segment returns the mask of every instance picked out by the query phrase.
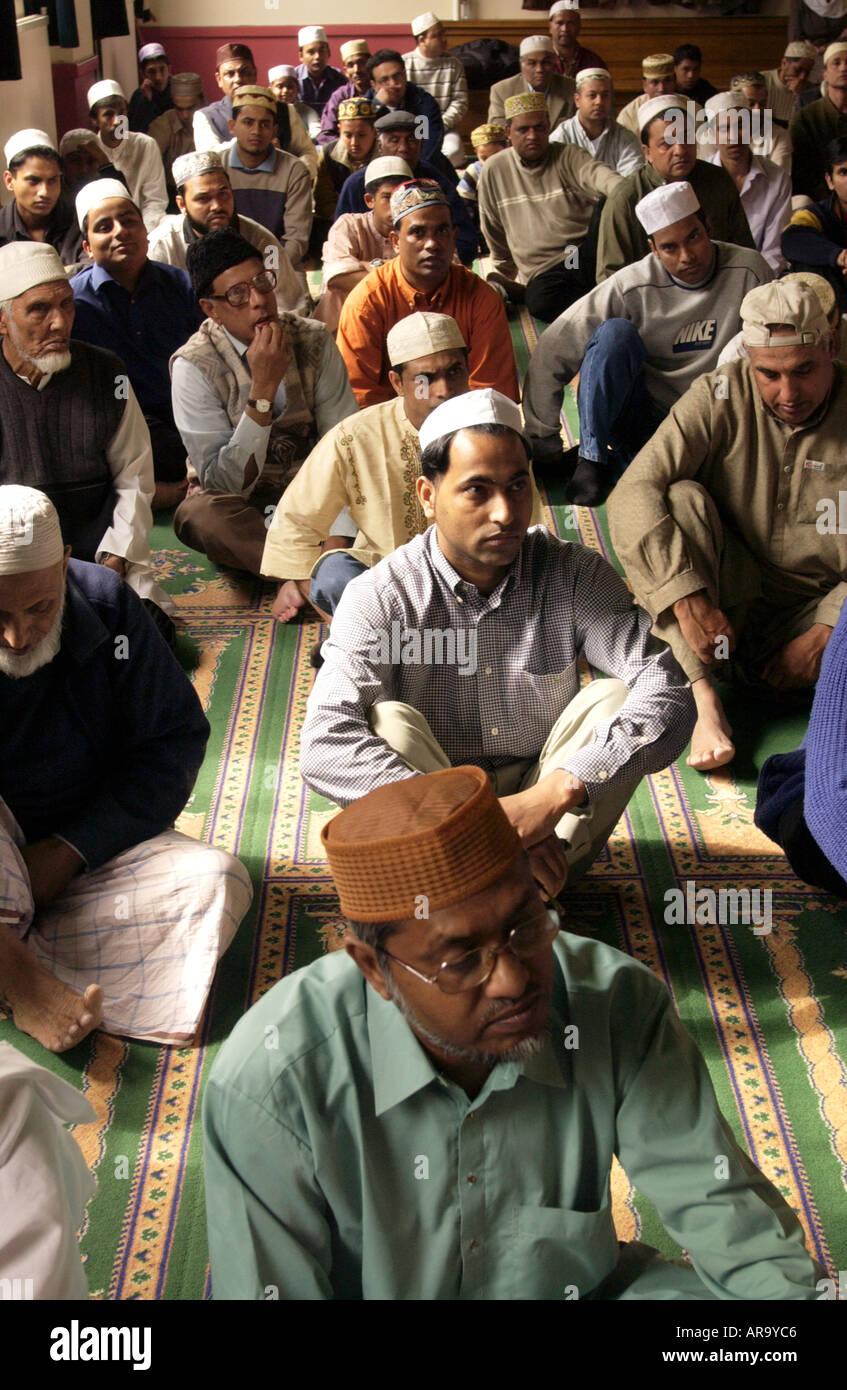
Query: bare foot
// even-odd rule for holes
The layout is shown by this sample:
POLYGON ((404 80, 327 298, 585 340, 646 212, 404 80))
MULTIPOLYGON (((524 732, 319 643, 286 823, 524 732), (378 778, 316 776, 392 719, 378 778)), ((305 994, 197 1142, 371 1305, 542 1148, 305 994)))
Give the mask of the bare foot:
POLYGON ((156 482, 152 504, 152 511, 157 512, 174 508, 186 497, 188 489, 188 479, 177 482, 156 482))
POLYGON ((273 617, 280 622, 287 622, 297 615, 307 601, 294 580, 288 580, 281 584, 271 610, 273 617))
POLYGON ((736 752, 731 737, 732 731, 721 702, 708 679, 693 681, 692 688, 697 707, 697 719, 691 741, 691 751, 687 759, 689 765, 699 771, 704 772, 714 770, 730 762, 736 752))
POLYGON ((42 967, 33 954, 8 926, 0 925, 0 993, 8 1000, 16 1027, 33 1037, 49 1050, 59 1053, 75 1046, 101 1024, 103 1011, 103 994, 99 985, 89 985, 82 996, 71 989, 42 967))

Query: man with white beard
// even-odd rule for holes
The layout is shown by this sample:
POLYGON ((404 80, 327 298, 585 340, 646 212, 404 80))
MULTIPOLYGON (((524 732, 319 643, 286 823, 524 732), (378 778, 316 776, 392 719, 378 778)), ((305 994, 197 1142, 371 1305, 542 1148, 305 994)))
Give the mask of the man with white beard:
POLYGON ((0 486, 0 995, 18 1027, 52 1051, 65 1051, 96 1028, 119 1035, 185 1045, 198 1028, 218 959, 228 945, 250 903, 251 887, 243 866, 228 853, 180 834, 171 827, 187 800, 204 755, 209 727, 195 692, 129 587, 106 568, 70 559, 54 506, 42 492, 28 487, 0 486))

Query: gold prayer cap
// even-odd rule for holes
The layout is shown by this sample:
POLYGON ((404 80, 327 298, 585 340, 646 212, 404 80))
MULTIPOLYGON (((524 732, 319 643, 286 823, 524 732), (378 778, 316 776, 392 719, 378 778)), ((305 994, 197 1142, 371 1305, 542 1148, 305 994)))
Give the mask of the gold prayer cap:
POLYGON ((512 96, 506 99, 504 106, 505 118, 507 122, 518 115, 535 111, 548 111, 546 98, 542 92, 524 92, 512 96))
POLYGON ((506 143, 506 134, 505 127, 496 123, 485 123, 473 129, 470 133, 471 146, 475 149, 490 143, 506 143))
POLYGON ((674 64, 673 55, 668 53, 655 53, 645 56, 642 60, 642 74, 644 78, 652 79, 664 76, 674 75, 674 64))
POLYGON ((337 110, 337 120, 360 119, 373 121, 376 117, 377 107, 370 99, 362 97, 353 97, 342 100, 339 104, 337 110))
POLYGON ((780 280, 761 285, 748 292, 740 304, 743 343, 748 347, 786 347, 817 344, 830 330, 826 314, 816 293, 810 285, 795 281, 780 280), (770 326, 789 326, 795 332, 786 334, 773 334, 770 326))
POLYGON ((238 88, 233 94, 232 99, 233 110, 247 105, 260 107, 268 110, 276 119, 278 103, 270 88, 256 85, 246 85, 238 88))
POLYGON ((324 826, 321 836, 344 915, 354 922, 381 922, 414 918, 424 899, 429 913, 468 899, 502 878, 523 854, 520 840, 507 818, 486 774, 476 766, 463 766, 383 785, 355 802, 324 826))
POLYGON ((394 367, 446 350, 466 348, 467 344, 456 321, 449 315, 427 311, 419 311, 398 320, 390 329, 386 338, 386 350, 390 365, 394 367))
POLYGON ((341 45, 340 50, 340 55, 343 62, 347 62, 352 58, 356 56, 372 56, 367 40, 357 39, 348 41, 341 45))

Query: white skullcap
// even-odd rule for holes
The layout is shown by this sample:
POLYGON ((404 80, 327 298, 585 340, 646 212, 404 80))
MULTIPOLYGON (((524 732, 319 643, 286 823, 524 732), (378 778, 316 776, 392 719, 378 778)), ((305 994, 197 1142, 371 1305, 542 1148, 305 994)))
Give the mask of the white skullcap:
POLYGON ((268 70, 268 82, 272 83, 277 80, 284 77, 291 78, 297 78, 296 66, 285 64, 280 64, 268 70))
POLYGON ((109 158, 102 144, 92 130, 83 128, 76 128, 65 132, 61 139, 59 149, 60 155, 64 156, 69 153, 92 143, 96 145, 103 156, 103 163, 109 163, 109 158))
POLYGON ((524 38, 521 42, 519 50, 519 56, 522 57, 530 53, 543 51, 552 53, 556 52, 551 38, 547 35, 535 35, 524 38))
POLYGON ((649 99, 641 105, 637 112, 640 135, 653 119, 666 111, 672 111, 682 118, 686 116, 685 103, 685 98, 672 94, 660 95, 649 99))
POLYGON ((4 146, 4 155, 7 165, 11 164, 15 157, 29 150, 39 147, 46 147, 52 151, 58 156, 55 140, 44 131, 32 128, 27 128, 12 135, 6 142, 4 146))
POLYGON ((566 10, 579 11, 579 0, 557 0, 551 7, 548 13, 548 19, 552 19, 555 14, 566 10))
POLYGON ((524 429, 520 409, 514 402, 497 390, 488 388, 472 391, 447 401, 435 409, 424 422, 419 432, 421 450, 439 439, 460 429, 480 424, 496 423, 505 425, 524 436, 524 429))
POLYGON ((817 344, 830 330, 830 326, 820 300, 812 287, 796 280, 789 281, 781 280, 758 286, 747 293, 740 305, 743 341, 747 346, 784 347, 817 344), (785 335, 773 335, 767 325, 789 325, 796 331, 785 335))
POLYGON ((414 18, 411 22, 411 32, 414 37, 417 37, 440 22, 438 18, 433 12, 425 12, 414 18))
POLYGON ((371 161, 364 169, 364 186, 365 190, 384 179, 401 175, 404 179, 412 179, 414 176, 410 167, 407 162, 396 156, 383 156, 371 161))
POLYGON ((0 575, 37 571, 55 564, 64 558, 64 545, 58 516, 53 504, 45 494, 28 486, 6 485, 0 487, 0 575))
POLYGON ((701 209, 696 193, 689 182, 683 180, 663 185, 651 191, 636 204, 634 211, 648 237, 701 209))
POLYGON ((577 72, 574 81, 577 89, 589 81, 603 80, 612 83, 611 73, 607 69, 600 67, 584 68, 577 72))
POLYGON ((420 311, 399 320, 388 332, 386 340, 387 356, 392 367, 452 348, 466 348, 467 344, 456 321, 449 315, 425 311, 420 311))
POLYGON ((704 108, 707 114, 711 117, 733 109, 749 109, 749 102, 740 89, 735 91, 717 93, 706 101, 704 108))
POLYGON ((824 67, 828 63, 831 58, 841 53, 847 53, 847 41, 839 39, 829 44, 824 51, 823 60, 824 67))
POLYGON ((125 184, 114 178, 103 178, 94 180, 84 185, 77 194, 75 202, 76 217, 79 227, 83 228, 85 219, 93 208, 110 199, 121 199, 131 202, 137 209, 138 205, 134 200, 125 184))
POLYGON ((206 151, 192 151, 178 157, 173 161, 171 169, 174 186, 178 189, 184 186, 190 179, 223 169, 223 163, 220 153, 214 149, 206 151))
POLYGON ((87 100, 89 111, 100 101, 109 97, 118 97, 126 100, 125 95, 119 83, 111 79, 105 79, 98 82, 88 89, 87 100))
POLYGON ((801 60, 807 60, 813 63, 817 60, 817 51, 812 43, 806 40, 794 41, 788 43, 784 52, 783 57, 788 59, 801 60))
POLYGON ((167 58, 166 51, 160 43, 154 42, 144 45, 138 52, 138 60, 139 64, 154 58, 167 58))
POLYGON ((31 241, 14 241, 0 248, 0 301, 11 300, 35 286, 55 281, 68 279, 61 260, 56 250, 50 244, 31 241))
POLYGON ((322 26, 309 26, 301 28, 298 32, 298 49, 314 43, 326 43, 327 41, 325 30, 322 26))

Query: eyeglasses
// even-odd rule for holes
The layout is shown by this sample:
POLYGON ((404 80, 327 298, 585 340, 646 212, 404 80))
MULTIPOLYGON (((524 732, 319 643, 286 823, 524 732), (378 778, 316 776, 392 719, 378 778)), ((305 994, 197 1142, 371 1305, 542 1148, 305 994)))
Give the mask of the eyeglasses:
POLYGON ((468 952, 455 961, 442 963, 434 975, 428 976, 386 951, 381 953, 429 985, 435 984, 444 994, 454 994, 477 987, 486 982, 493 972, 498 956, 507 949, 518 959, 530 958, 539 953, 552 941, 560 929, 560 920, 557 912, 549 911, 540 916, 518 925, 510 931, 505 942, 501 946, 478 948, 468 952))
POLYGON ((249 302, 251 289, 255 289, 259 294, 267 294, 274 290, 277 284, 277 277, 275 272, 271 270, 263 270, 249 281, 240 282, 232 286, 222 295, 211 295, 207 297, 216 300, 225 299, 230 306, 235 308, 242 307, 249 302))

